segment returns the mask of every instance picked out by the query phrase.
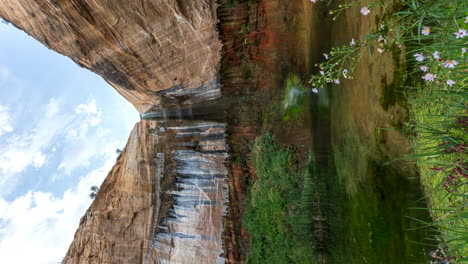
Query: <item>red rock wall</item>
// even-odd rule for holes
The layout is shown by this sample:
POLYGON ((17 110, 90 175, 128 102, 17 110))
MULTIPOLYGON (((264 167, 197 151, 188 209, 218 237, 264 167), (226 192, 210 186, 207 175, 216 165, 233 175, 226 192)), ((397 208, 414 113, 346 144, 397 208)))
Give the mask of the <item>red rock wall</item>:
POLYGON ((179 86, 190 89, 206 85, 217 85, 216 79, 219 63, 221 46, 216 30, 216 5, 214 0, 157 0, 151 1, 105 0, 0 0, 0 16, 26 32, 51 49, 69 57, 81 66, 99 74, 142 113, 154 104, 158 104, 159 99, 155 92, 179 86))
POLYGON ((115 263, 142 263, 151 245, 152 225, 156 202, 155 181, 155 175, 156 165, 154 159, 155 145, 157 135, 148 133, 148 130, 156 128, 156 121, 140 121, 134 128, 131 133, 126 146, 112 169, 103 183, 97 196, 92 204, 80 221, 80 226, 77 231, 64 260, 63 264, 72 264, 81 263, 92 264, 115 263))

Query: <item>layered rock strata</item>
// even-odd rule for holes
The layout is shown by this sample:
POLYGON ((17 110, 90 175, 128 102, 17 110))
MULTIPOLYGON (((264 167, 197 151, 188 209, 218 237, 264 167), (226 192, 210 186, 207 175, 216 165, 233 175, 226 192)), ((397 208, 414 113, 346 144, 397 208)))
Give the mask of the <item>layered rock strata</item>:
POLYGON ((70 58, 81 66, 99 74, 142 113, 152 106, 160 103, 159 91, 166 90, 165 96, 178 98, 179 103, 192 104, 198 97, 192 95, 206 93, 204 97, 216 97, 220 95, 217 75, 219 63, 221 45, 216 30, 216 0, 157 0, 153 1, 101 0, 0 0, 0 16, 26 32, 50 48, 70 58))
POLYGON ((157 189, 155 173, 158 166, 153 157, 158 136, 147 132, 156 128, 156 121, 142 121, 135 126, 131 133, 126 146, 118 158, 116 163, 101 186, 96 198, 81 220, 73 241, 62 263, 67 264, 85 263, 90 264, 117 263, 142 263, 152 244, 151 238, 153 231, 152 226, 153 218, 157 209, 157 189))
POLYGON ((94 202, 82 218, 74 239, 64 260, 63 264, 83 263, 224 263, 221 237, 228 193, 226 180, 227 176, 227 169, 224 163, 227 156, 227 147, 225 137, 225 125, 217 122, 181 121, 161 122, 144 120, 138 123, 133 130, 126 146, 103 184, 94 202))
POLYGON ((26 32, 50 48, 70 58, 78 64, 100 75, 143 114, 150 109, 162 113, 158 121, 142 121, 136 125, 122 154, 102 185, 98 196, 81 220, 80 225, 63 263, 223 263, 221 234, 227 196, 226 169, 224 163, 227 153, 223 123, 215 122, 208 123, 187 121, 173 121, 169 127, 166 118, 192 119, 191 114, 193 105, 201 105, 221 96, 218 73, 221 47, 216 28, 216 5, 214 0, 175 0, 137 1, 115 0, 28 0, 22 1, 0 0, 0 16, 26 32))
POLYGON ((227 147, 225 137, 225 124, 216 122, 192 121, 165 121, 159 132, 162 140, 159 144, 157 156, 165 156, 165 167, 160 179, 159 200, 161 204, 161 208, 155 216, 153 240, 148 263, 182 263, 186 264, 207 263, 225 263, 222 253, 222 244, 223 216, 225 215, 228 192, 226 180, 228 171, 224 163, 227 156, 227 147))
POLYGON ((135 128, 123 153, 103 184, 100 193, 83 218, 63 263, 242 263, 248 250, 248 236, 240 220, 243 215, 247 183, 256 176, 249 160, 250 148, 262 122, 260 104, 272 100, 270 92, 281 86, 293 60, 304 70, 303 53, 291 54, 286 44, 303 43, 292 37, 295 29, 287 28, 297 8, 281 8, 285 1, 261 0, 252 5, 247 2, 219 9, 221 38, 225 44, 221 74, 224 85, 222 99, 218 75, 221 45, 215 26, 217 20, 214 0, 168 0, 144 1, 108 0, 0 0, 0 16, 11 22, 49 47, 71 58, 80 65, 99 74, 138 109, 144 118, 152 118, 158 121, 141 121, 135 128), (228 141, 232 158, 225 163, 228 150, 228 141))

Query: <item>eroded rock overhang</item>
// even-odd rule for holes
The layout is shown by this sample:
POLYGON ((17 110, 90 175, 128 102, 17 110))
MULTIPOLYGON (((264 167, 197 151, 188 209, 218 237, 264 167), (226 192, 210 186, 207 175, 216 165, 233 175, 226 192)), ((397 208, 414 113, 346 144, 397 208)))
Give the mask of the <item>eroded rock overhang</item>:
POLYGON ((193 120, 193 106, 222 97, 219 76, 221 43, 216 29, 216 2, 212 0, 133 1, 121 0, 0 0, 0 16, 50 48, 70 58, 79 65, 100 75, 143 114, 149 111, 162 114, 136 124, 123 151, 101 187, 98 195, 81 220, 80 225, 63 263, 224 263, 222 243, 223 216, 226 212, 227 190, 226 178, 228 173, 224 163, 227 156, 226 125, 222 120, 211 121, 193 120))

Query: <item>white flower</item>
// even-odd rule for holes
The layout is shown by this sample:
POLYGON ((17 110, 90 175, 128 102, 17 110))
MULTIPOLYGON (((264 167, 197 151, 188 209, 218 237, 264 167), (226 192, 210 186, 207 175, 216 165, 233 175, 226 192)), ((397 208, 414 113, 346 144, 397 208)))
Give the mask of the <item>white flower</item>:
POLYGON ((342 73, 345 79, 352 79, 352 77, 348 75, 349 71, 347 69, 343 69, 342 73))
POLYGON ((378 39, 378 42, 382 42, 384 39, 384 38, 381 34, 378 39))
POLYGON ((340 84, 340 80, 336 79, 335 79, 332 81, 336 84, 340 84))
POLYGON ((356 44, 355 40, 353 37, 350 43, 350 46, 355 46, 356 44))
POLYGON ((380 29, 383 30, 384 30, 385 26, 382 22, 380 25, 380 29))
POLYGON ((415 57, 416 61, 420 61, 419 62, 423 61, 425 57, 420 53, 417 53, 413 55, 415 57))
POLYGON ((420 67, 421 71, 426 72, 430 69, 429 68, 428 66, 422 66, 420 67))
POLYGON ((451 80, 447 80, 446 84, 450 86, 451 86, 456 83, 455 81, 451 80))
POLYGON ((322 75, 326 74, 323 72, 325 71, 323 71, 318 72, 322 75))
POLYGON ((426 74, 426 75, 421 78, 427 81, 434 81, 435 79, 436 77, 437 79, 437 75, 429 73, 426 74))
POLYGON ((426 35, 426 36, 430 34, 430 28, 428 27, 423 27, 421 33, 421 34, 426 35))
POLYGON ((367 15, 371 12, 370 11, 368 7, 364 7, 360 9, 362 10, 360 11, 362 15, 367 15))
POLYGON ((434 58, 436 59, 440 59, 440 52, 436 51, 433 53, 434 58))
POLYGON ((466 18, 465 16, 465 20, 464 23, 468 23, 468 16, 466 18))
POLYGON ((318 93, 318 92, 317 88, 313 88, 312 91, 314 93, 318 93))
POLYGON ((379 53, 383 53, 385 51, 383 49, 379 48, 377 48, 377 50, 379 53))
POLYGON ((466 48, 462 48, 461 50, 463 55, 464 54, 465 54, 467 50, 466 48))
POLYGON ((329 58, 328 56, 325 52, 323 55, 327 61, 329 58))
POLYGON ((444 62, 443 65, 444 67, 449 68, 454 68, 457 64, 458 66, 458 62, 454 60, 448 60, 444 62))
POLYGON ((326 82, 329 83, 333 82, 332 81, 330 78, 326 78, 326 82))
POLYGON ((458 30, 460 31, 453 33, 456 35, 456 39, 461 38, 462 38, 468 35, 468 32, 466 30, 462 29, 458 30))
POLYGON ((318 1, 316 0, 311 0, 311 2, 316 3, 318 1))

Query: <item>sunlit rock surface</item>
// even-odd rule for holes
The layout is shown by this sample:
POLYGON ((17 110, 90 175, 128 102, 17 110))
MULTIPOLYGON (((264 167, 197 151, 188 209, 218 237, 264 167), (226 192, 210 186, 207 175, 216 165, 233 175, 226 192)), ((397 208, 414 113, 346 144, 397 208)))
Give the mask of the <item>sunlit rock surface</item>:
POLYGON ((227 147, 225 139, 225 124, 213 122, 181 121, 158 122, 144 120, 137 124, 131 134, 127 145, 103 184, 94 202, 80 221, 80 226, 63 263, 224 263, 222 243, 223 218, 228 195, 226 178, 228 173, 224 163, 227 156, 227 147))
POLYGON ((156 128, 156 121, 142 121, 135 126, 131 133, 126 146, 118 158, 116 164, 109 173, 93 203, 81 219, 79 227, 63 262, 67 264, 86 263, 92 264, 113 263, 142 263, 152 243, 151 239, 153 232, 152 224, 154 215, 157 210, 156 192, 157 184, 156 178, 157 162, 154 158, 154 154, 158 136, 147 131, 156 128))
POLYGON ((0 0, 0 16, 38 40, 51 49, 69 57, 78 64, 100 75, 143 114, 149 110, 153 111, 154 121, 143 120, 135 126, 123 151, 101 187, 96 199, 82 218, 74 239, 62 263, 224 263, 222 241, 223 224, 228 194, 226 159, 228 148, 226 144, 225 124, 217 121, 189 121, 195 117, 205 116, 205 112, 192 113, 194 105, 202 106, 221 97, 219 74, 221 45, 216 29, 216 2, 211 0, 162 0, 150 1, 104 0, 0 0))
MULTIPOLYGON (((0 0, 0 16, 26 32, 50 48, 70 58, 80 65, 100 75, 137 108, 142 113, 152 106, 159 103, 158 91, 169 89, 165 94, 179 97, 197 94, 202 90, 210 90, 211 96, 219 96, 219 85, 217 76, 221 46, 216 29, 216 3, 212 0, 157 0, 151 1, 103 0, 0 0), (218 93, 214 92, 214 87, 218 87, 218 93)), ((196 97, 185 103, 191 103, 196 97)))

